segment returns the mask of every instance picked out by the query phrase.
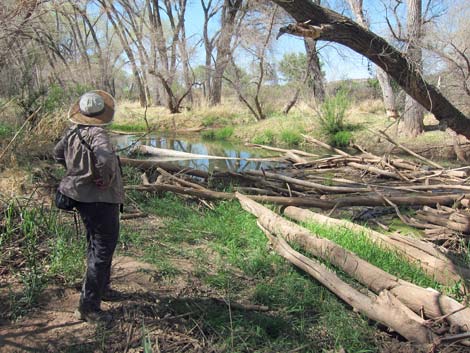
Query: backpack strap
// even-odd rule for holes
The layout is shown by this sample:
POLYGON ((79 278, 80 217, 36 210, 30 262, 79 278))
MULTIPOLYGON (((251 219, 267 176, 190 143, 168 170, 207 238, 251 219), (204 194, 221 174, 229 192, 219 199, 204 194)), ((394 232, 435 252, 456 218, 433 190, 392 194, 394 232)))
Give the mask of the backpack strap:
POLYGON ((93 155, 93 151, 91 147, 84 139, 81 134, 79 127, 77 125, 76 129, 74 129, 79 139, 83 146, 84 145, 93 155))

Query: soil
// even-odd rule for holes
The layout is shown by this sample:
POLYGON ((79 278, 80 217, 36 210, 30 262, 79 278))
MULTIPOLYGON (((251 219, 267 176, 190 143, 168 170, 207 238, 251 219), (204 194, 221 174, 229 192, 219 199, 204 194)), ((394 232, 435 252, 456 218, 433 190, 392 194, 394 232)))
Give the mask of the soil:
MULTIPOLYGON (((203 283, 196 283, 190 271, 186 271, 188 264, 184 264, 179 268, 184 273, 171 283, 161 279, 153 266, 125 256, 118 256, 113 263, 113 288, 119 291, 120 295, 115 302, 103 302, 102 308, 113 314, 113 323, 107 329, 76 320, 73 315, 80 297, 79 288, 49 288, 44 292, 36 309, 17 322, 0 324, 0 345, 2 353, 25 352, 139 352, 142 348, 142 335, 143 329, 154 343, 157 338, 161 350, 167 352, 179 351, 184 345, 192 352, 210 352, 209 343, 196 329, 192 334, 187 332, 185 321, 189 311, 188 307, 193 306, 194 300, 200 303, 213 301, 217 294, 205 291, 203 283)), ((0 288, 0 298, 5 301, 8 294, 6 288, 0 288)))

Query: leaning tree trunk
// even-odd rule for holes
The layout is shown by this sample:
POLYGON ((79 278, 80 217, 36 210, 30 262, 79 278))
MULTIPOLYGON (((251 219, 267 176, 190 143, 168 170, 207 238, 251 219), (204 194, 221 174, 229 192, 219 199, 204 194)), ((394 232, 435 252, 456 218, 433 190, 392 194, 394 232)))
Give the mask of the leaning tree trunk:
MULTIPOLYGON (((419 41, 421 38, 422 17, 421 13, 422 9, 422 0, 407 0, 407 21, 408 43, 408 47, 407 54, 411 64, 417 72, 422 72, 422 51, 419 45, 419 41)), ((414 137, 424 132, 424 125, 423 121, 424 117, 424 111, 421 105, 411 97, 408 94, 405 99, 404 126, 405 131, 411 136, 414 137)))
POLYGON ((317 5, 308 0, 293 0, 289 1, 279 0, 271 0, 282 7, 299 22, 307 22, 313 26, 319 26, 320 33, 316 39, 340 43, 363 55, 387 72, 403 89, 426 109, 433 113, 440 123, 465 136, 470 139, 470 120, 444 97, 433 85, 427 83, 419 72, 410 66, 410 62, 405 55, 392 46, 382 38, 367 30, 348 18, 330 10, 317 5))
MULTIPOLYGON (((381 68, 377 66, 376 69, 377 78, 381 87, 384 105, 386 111, 387 117, 397 119, 398 117, 398 113, 396 105, 395 95, 392 88, 389 77, 385 71, 381 68)), ((355 15, 358 23, 366 29, 370 28, 364 15, 363 8, 363 0, 349 0, 349 4, 355 15)))

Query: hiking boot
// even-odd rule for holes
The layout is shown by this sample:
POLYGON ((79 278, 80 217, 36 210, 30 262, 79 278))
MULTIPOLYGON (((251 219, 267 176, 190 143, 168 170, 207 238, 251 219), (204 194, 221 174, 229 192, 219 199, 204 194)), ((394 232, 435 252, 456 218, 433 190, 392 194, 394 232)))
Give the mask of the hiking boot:
POLYGON ((123 299, 123 294, 120 292, 111 288, 106 288, 103 293, 101 299, 103 301, 117 301, 121 299, 123 299))
POLYGON ((85 310, 79 307, 74 313, 74 317, 78 320, 86 321, 87 322, 93 324, 98 324, 109 325, 113 319, 112 315, 108 312, 103 311, 99 309, 97 310, 85 310))

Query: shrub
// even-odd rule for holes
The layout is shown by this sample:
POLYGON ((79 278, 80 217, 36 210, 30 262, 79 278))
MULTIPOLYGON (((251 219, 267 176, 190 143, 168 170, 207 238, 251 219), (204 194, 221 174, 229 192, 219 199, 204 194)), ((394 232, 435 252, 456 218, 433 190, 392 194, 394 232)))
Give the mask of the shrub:
POLYGON ((215 116, 206 116, 202 121, 202 125, 205 127, 213 126, 215 123, 217 119, 217 117, 215 116))
POLYGON ((340 131, 344 131, 345 126, 344 121, 346 111, 350 103, 348 97, 348 91, 341 89, 337 93, 334 97, 327 98, 322 105, 318 115, 319 116, 320 128, 321 130, 331 136, 340 131))
POLYGON ((352 133, 349 131, 339 131, 334 134, 330 136, 330 144, 336 147, 348 147, 352 138, 352 133))
POLYGON ((221 140, 219 141, 227 140, 233 135, 234 129, 233 127, 223 127, 225 128, 217 129, 213 130, 203 131, 201 135, 203 139, 210 140, 221 140))
POLYGON ((258 144, 268 145, 272 145, 274 142, 274 133, 270 130, 264 130, 261 135, 255 136, 253 140, 253 143, 258 144))
POLYGON ((289 129, 287 130, 283 130, 280 137, 282 142, 283 142, 290 146, 294 146, 299 145, 302 139, 301 134, 299 131, 289 129))

